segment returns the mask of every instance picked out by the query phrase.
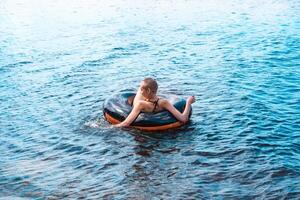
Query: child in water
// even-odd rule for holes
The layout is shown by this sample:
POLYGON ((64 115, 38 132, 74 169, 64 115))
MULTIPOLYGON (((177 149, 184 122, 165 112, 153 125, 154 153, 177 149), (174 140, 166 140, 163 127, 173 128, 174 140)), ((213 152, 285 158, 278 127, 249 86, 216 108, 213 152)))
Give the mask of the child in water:
POLYGON ((187 123, 191 109, 191 104, 195 102, 195 97, 193 96, 188 97, 186 101, 186 105, 184 110, 181 114, 172 104, 169 100, 160 98, 157 95, 158 85, 156 81, 154 79, 150 78, 145 78, 141 83, 136 95, 132 101, 133 110, 132 108, 132 110, 126 119, 122 122, 114 126, 117 127, 125 127, 130 126, 131 123, 136 119, 140 112, 158 112, 163 110, 167 110, 174 115, 174 117, 183 123, 187 123))

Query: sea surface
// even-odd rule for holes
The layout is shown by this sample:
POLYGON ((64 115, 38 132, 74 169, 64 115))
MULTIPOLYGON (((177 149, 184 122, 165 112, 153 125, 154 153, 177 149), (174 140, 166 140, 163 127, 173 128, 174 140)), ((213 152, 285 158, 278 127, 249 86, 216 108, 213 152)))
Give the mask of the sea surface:
POLYGON ((296 0, 223 0, 97 0, 0 0, 0 199, 24 200, 31 199, 253 199, 300 199, 300 2, 296 0), (106 122, 102 113, 103 102, 112 95, 137 88, 144 77, 154 77, 159 83, 159 94, 177 95, 185 98, 194 94, 197 100, 193 105, 193 113, 190 123, 180 129, 157 133, 147 133, 132 129, 116 129, 106 122))

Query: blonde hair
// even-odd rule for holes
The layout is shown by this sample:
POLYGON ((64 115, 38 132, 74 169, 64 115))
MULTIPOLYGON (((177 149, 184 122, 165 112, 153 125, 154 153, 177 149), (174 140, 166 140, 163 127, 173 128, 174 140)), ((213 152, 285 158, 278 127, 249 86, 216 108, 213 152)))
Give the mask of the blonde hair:
POLYGON ((157 80, 155 80, 151 78, 146 78, 142 81, 145 83, 144 87, 147 88, 148 88, 152 91, 151 92, 155 94, 156 93, 158 89, 158 85, 156 81, 157 80))

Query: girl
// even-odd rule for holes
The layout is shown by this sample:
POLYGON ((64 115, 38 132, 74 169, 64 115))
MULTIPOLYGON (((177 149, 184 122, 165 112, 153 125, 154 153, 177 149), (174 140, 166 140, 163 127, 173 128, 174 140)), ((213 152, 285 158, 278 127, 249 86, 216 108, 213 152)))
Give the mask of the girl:
POLYGON ((186 105, 184 110, 182 114, 166 99, 160 99, 157 95, 158 84, 157 83, 154 79, 150 78, 145 78, 141 83, 136 95, 131 101, 133 108, 132 110, 126 119, 122 122, 114 126, 117 127, 125 127, 130 126, 131 123, 136 119, 140 112, 158 112, 163 110, 167 110, 174 115, 174 117, 183 123, 187 123, 191 109, 191 104, 195 102, 195 97, 193 96, 188 97, 186 101, 186 105))

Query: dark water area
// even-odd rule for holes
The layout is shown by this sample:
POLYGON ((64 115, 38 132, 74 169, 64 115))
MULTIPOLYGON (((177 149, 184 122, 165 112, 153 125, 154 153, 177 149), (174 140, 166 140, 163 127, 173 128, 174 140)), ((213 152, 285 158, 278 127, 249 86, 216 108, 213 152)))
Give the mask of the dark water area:
POLYGON ((230 0, 226 1, 167 0, 163 1, 68 1, 2 0, 0 6, 0 199, 205 199, 300 199, 300 18, 299 14, 300 2, 295 0, 251 1, 230 0), (102 103, 112 95, 137 88, 142 78, 151 76, 158 80, 160 94, 174 94, 184 98, 194 94, 197 100, 193 105, 193 113, 190 123, 182 128, 161 133, 147 133, 132 129, 119 129, 111 127, 104 119, 102 113, 102 103))

